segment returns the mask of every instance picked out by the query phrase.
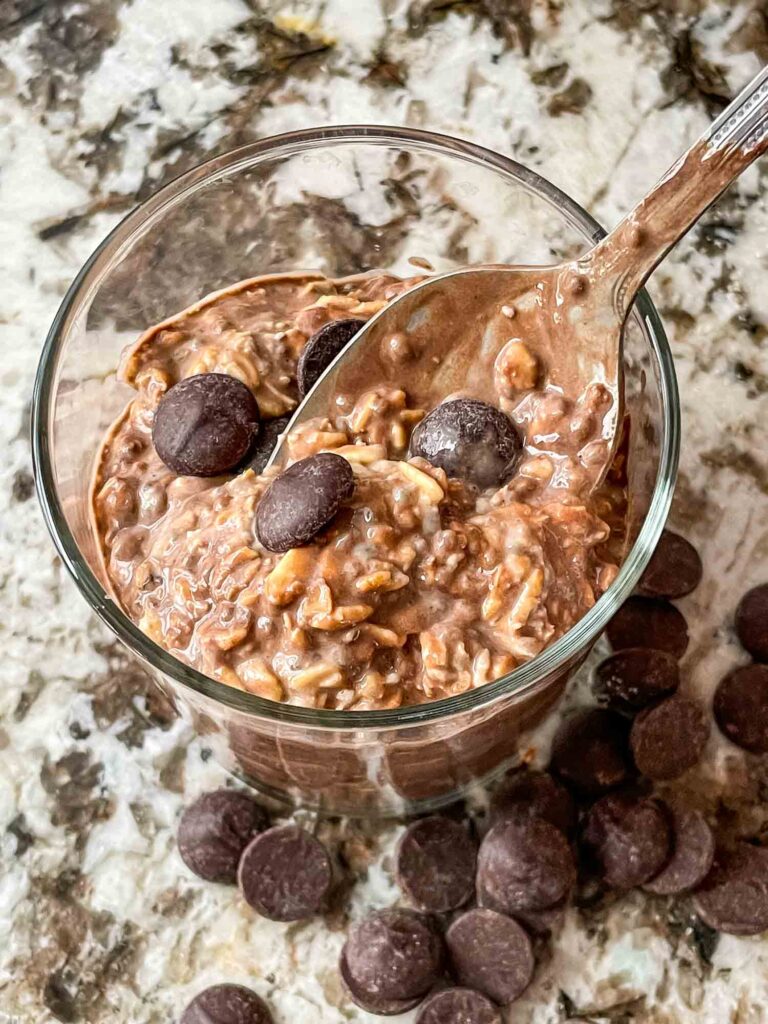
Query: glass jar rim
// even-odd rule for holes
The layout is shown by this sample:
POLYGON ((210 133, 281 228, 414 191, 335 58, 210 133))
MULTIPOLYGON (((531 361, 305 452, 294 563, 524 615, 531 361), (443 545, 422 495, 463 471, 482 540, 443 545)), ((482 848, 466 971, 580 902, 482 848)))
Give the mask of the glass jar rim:
POLYGON ((69 327, 114 262, 166 210, 181 203, 189 192, 265 158, 289 157, 306 149, 338 144, 400 145, 456 158, 505 173, 557 209, 576 228, 594 242, 605 233, 597 221, 554 184, 518 162, 469 141, 424 130, 390 126, 346 125, 300 130, 272 136, 208 160, 172 180, 123 218, 92 253, 70 286, 54 318, 43 347, 34 386, 31 425, 32 456, 37 491, 45 522, 65 566, 93 611, 131 652, 179 685, 237 712, 310 729, 345 731, 404 728, 443 720, 468 711, 478 711, 504 697, 523 695, 567 664, 573 653, 592 643, 634 588, 652 554, 665 522, 674 489, 680 447, 680 420, 678 390, 672 355, 660 317, 644 289, 635 302, 659 366, 664 426, 655 485, 646 519, 614 582, 580 621, 539 655, 491 683, 443 699, 389 710, 357 711, 304 708, 268 700, 217 681, 184 664, 145 635, 105 591, 81 553, 59 501, 51 457, 49 424, 61 345, 69 327))

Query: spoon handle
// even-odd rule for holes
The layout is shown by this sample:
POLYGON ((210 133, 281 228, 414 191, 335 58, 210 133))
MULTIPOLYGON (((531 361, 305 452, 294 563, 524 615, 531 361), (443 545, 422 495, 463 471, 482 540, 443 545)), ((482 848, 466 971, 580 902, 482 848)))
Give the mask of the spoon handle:
POLYGON ((645 198, 580 262, 579 270, 588 273, 596 283, 610 289, 612 305, 621 319, 625 318, 637 292, 661 260, 733 180, 768 148, 768 67, 764 67, 693 145, 668 171, 645 198))

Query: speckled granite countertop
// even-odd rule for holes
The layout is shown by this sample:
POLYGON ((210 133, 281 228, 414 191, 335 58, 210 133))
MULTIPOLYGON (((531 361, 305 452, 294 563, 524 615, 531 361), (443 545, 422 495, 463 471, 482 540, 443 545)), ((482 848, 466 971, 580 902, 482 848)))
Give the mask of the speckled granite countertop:
MULTIPOLYGON (((212 154, 272 133, 322 123, 404 123, 470 137, 534 166, 610 226, 768 56, 768 16, 759 0, 464 0, 1 0, 0 10, 0 439, 0 1022, 167 1022, 202 987, 220 980, 245 981, 270 1001, 278 1024, 375 1020, 344 1002, 334 969, 347 915, 395 900, 388 864, 397 830, 333 825, 359 878, 344 909, 326 921, 286 927, 257 919, 232 889, 202 884, 183 867, 174 847, 174 826, 184 802, 222 779, 205 746, 178 724, 154 717, 144 678, 92 618, 53 552, 34 501, 27 430, 31 386, 42 339, 65 289, 85 258, 122 214, 166 180, 212 154)), ((692 629, 683 685, 707 698, 723 672, 743 658, 731 636, 730 619, 740 592, 768 576, 768 163, 750 171, 654 276, 651 288, 670 332, 683 394, 684 446, 673 523, 697 544, 705 559, 705 582, 682 605, 692 629)), ((688 905, 634 895, 569 914, 529 992, 509 1017, 520 1024, 568 1021, 741 1024, 765 1022, 768 1003, 768 940, 719 937, 694 923, 688 905)), ((713 737, 702 765, 684 785, 751 836, 766 830, 768 766, 713 737)))

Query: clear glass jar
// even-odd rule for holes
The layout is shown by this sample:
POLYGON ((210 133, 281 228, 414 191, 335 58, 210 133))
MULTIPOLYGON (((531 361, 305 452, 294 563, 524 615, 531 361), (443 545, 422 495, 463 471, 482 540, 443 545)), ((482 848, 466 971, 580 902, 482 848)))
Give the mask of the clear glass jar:
POLYGON ((631 422, 629 445, 630 534, 627 558, 611 588, 572 630, 535 659, 493 683, 441 701, 389 711, 359 712, 312 710, 272 702, 216 682, 175 659, 145 636, 112 600, 105 587, 89 518, 89 490, 95 453, 102 435, 132 394, 114 375, 122 348, 148 326, 172 314, 211 291, 247 277, 283 270, 319 270, 332 276, 377 269, 409 273, 408 257, 424 257, 439 271, 473 263, 548 264, 584 251, 603 232, 591 217, 549 182, 514 161, 469 143, 416 130, 355 126, 302 131, 267 139, 209 161, 166 186, 121 222, 83 267, 66 296, 47 337, 36 382, 33 415, 33 449, 39 497, 57 549, 85 599, 120 640, 147 666, 160 688, 209 740, 223 763, 257 787, 277 797, 337 812, 379 815, 432 808, 449 801, 471 783, 498 772, 516 758, 520 735, 549 711, 609 619, 634 588, 663 528, 673 489, 679 448, 679 411, 673 363, 661 323, 646 293, 640 295, 625 335, 626 408, 631 422))

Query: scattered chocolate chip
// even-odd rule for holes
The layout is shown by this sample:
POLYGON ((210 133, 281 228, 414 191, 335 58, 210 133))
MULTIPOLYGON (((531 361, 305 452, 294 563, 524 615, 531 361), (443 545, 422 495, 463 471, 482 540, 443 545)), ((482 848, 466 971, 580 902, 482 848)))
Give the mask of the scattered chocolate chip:
POLYGON ((207 988, 197 995, 188 1005, 181 1016, 180 1024, 272 1024, 273 1017, 265 1002, 251 990, 243 986, 231 984, 221 984, 207 988))
MULTIPOLYGON (((535 936, 546 936, 561 922, 564 916, 569 900, 565 899, 552 907, 541 910, 530 910, 518 911, 513 915, 515 919, 526 928, 529 933, 535 936)), ((478 905, 483 906, 482 899, 478 900, 478 905)))
POLYGON ((492 825, 506 820, 525 821, 535 818, 545 820, 566 834, 575 827, 576 813, 573 801, 567 790, 550 775, 544 772, 524 770, 509 774, 495 791, 491 799, 490 812, 492 825))
POLYGON ((626 720, 611 711, 584 707, 563 720, 554 737, 550 768, 560 779, 585 793, 600 793, 620 785, 627 780, 630 769, 630 759, 628 747, 628 726, 626 720))
POLYGON ((500 1005, 507 1005, 521 996, 533 977, 534 960, 530 938, 522 927, 509 917, 489 909, 478 908, 467 911, 453 922, 446 933, 446 941, 454 972, 460 984, 478 990, 500 1005))
POLYGON ((328 853, 321 842, 306 831, 296 826, 276 826, 258 835, 246 848, 241 858, 238 871, 238 884, 247 903, 265 917, 278 921, 292 921, 304 919, 322 911, 332 884, 332 871, 328 853))
POLYGON ((168 390, 161 400, 156 411, 152 434, 154 446, 161 460, 177 474, 202 477, 215 476, 230 470, 243 460, 258 436, 260 423, 259 409, 256 400, 248 388, 239 380, 226 374, 208 373, 185 378, 168 390))
POLYGON ((519 911, 547 909, 562 901, 572 889, 576 879, 576 870, 570 846, 562 831, 549 823, 540 819, 531 819, 527 821, 503 821, 493 827, 483 839, 478 857, 477 886, 482 905, 513 916, 519 911))
POLYGON ((516 428, 510 418, 496 407, 475 399, 455 399, 440 404, 420 422, 411 435, 409 457, 421 456, 432 464, 441 468, 451 477, 457 477, 483 488, 500 486, 511 478, 515 471, 522 451, 522 443, 516 428))
POLYGON ((737 746, 756 754, 768 753, 768 665, 752 664, 737 668, 724 677, 716 689, 713 704, 714 717, 721 732, 737 746))
POLYGON ((347 346, 352 339, 365 325, 366 321, 354 318, 349 318, 330 321, 322 326, 310 337, 300 355, 297 365, 297 378, 299 394, 303 398, 338 354, 347 346))
POLYGON ((634 721, 630 735, 630 744, 637 769, 648 778, 659 781, 676 779, 698 762, 708 739, 710 730, 708 717, 700 703, 675 694, 654 707, 642 711, 634 721))
POLYGON ((477 851, 476 844, 463 824, 445 817, 434 816, 419 820, 410 825, 401 838, 397 853, 397 876, 400 887, 412 903, 421 910, 437 913, 459 908, 473 896, 477 851))
POLYGON ((371 914, 351 929, 342 951, 340 962, 341 976, 349 995, 356 1004, 372 1013, 383 1015, 402 1013, 416 1005, 441 977, 443 962, 443 943, 428 917, 411 910, 393 908, 371 914))
POLYGON ((454 987, 443 990, 432 995, 424 1002, 416 1018, 416 1024, 502 1024, 501 1014, 497 1006, 489 999, 481 993, 469 988, 454 987))
POLYGON ((638 647, 620 651, 603 660, 596 668, 593 684, 593 691, 598 702, 617 711, 631 714, 675 692, 679 684, 679 671, 677 659, 667 652, 638 647))
POLYGON ((293 415, 289 412, 281 416, 263 420, 257 441, 248 454, 246 466, 258 475, 263 472, 276 445, 279 437, 284 431, 293 415))
POLYGON ((350 498, 354 491, 354 476, 350 464, 341 456, 331 453, 319 453, 296 462, 273 481, 264 494, 256 510, 256 532, 263 546, 272 552, 284 552, 292 548, 306 545, 331 522, 342 504, 350 498))
POLYGON ((743 596, 737 608, 735 619, 736 632, 742 645, 757 661, 768 662, 768 584, 763 584, 752 589, 743 596))
POLYGON ((686 651, 689 639, 687 623, 681 612, 666 600, 643 597, 631 597, 623 605, 609 623, 606 630, 609 641, 615 651, 637 647, 646 647, 667 652, 679 659, 686 651))
POLYGON ((745 842, 739 842, 732 849, 716 851, 714 867, 694 896, 694 907, 704 923, 721 932, 738 935, 755 935, 768 930, 768 849, 754 846, 745 842))
POLYGON ((692 544, 679 534, 666 530, 662 534, 653 555, 640 580, 638 590, 641 594, 650 597, 674 599, 682 597, 692 592, 701 581, 703 569, 699 554, 692 544))
POLYGON ((219 789, 202 795, 184 810, 180 821, 177 838, 178 850, 183 861, 195 874, 209 881, 234 884, 237 878, 237 867, 244 849, 254 837, 269 826, 266 811, 246 793, 232 789, 219 789))
POLYGON ((673 849, 671 858, 659 874, 644 884, 643 889, 657 895, 673 895, 689 891, 700 885, 711 869, 714 856, 715 844, 713 832, 700 812, 692 810, 676 809, 670 811, 672 825, 673 849))
POLYGON ((642 884, 657 875, 670 857, 671 840, 669 818, 663 807, 653 799, 644 799, 625 794, 609 794, 594 804, 588 813, 582 837, 584 845, 595 861, 606 883, 615 889, 628 889, 642 884))

